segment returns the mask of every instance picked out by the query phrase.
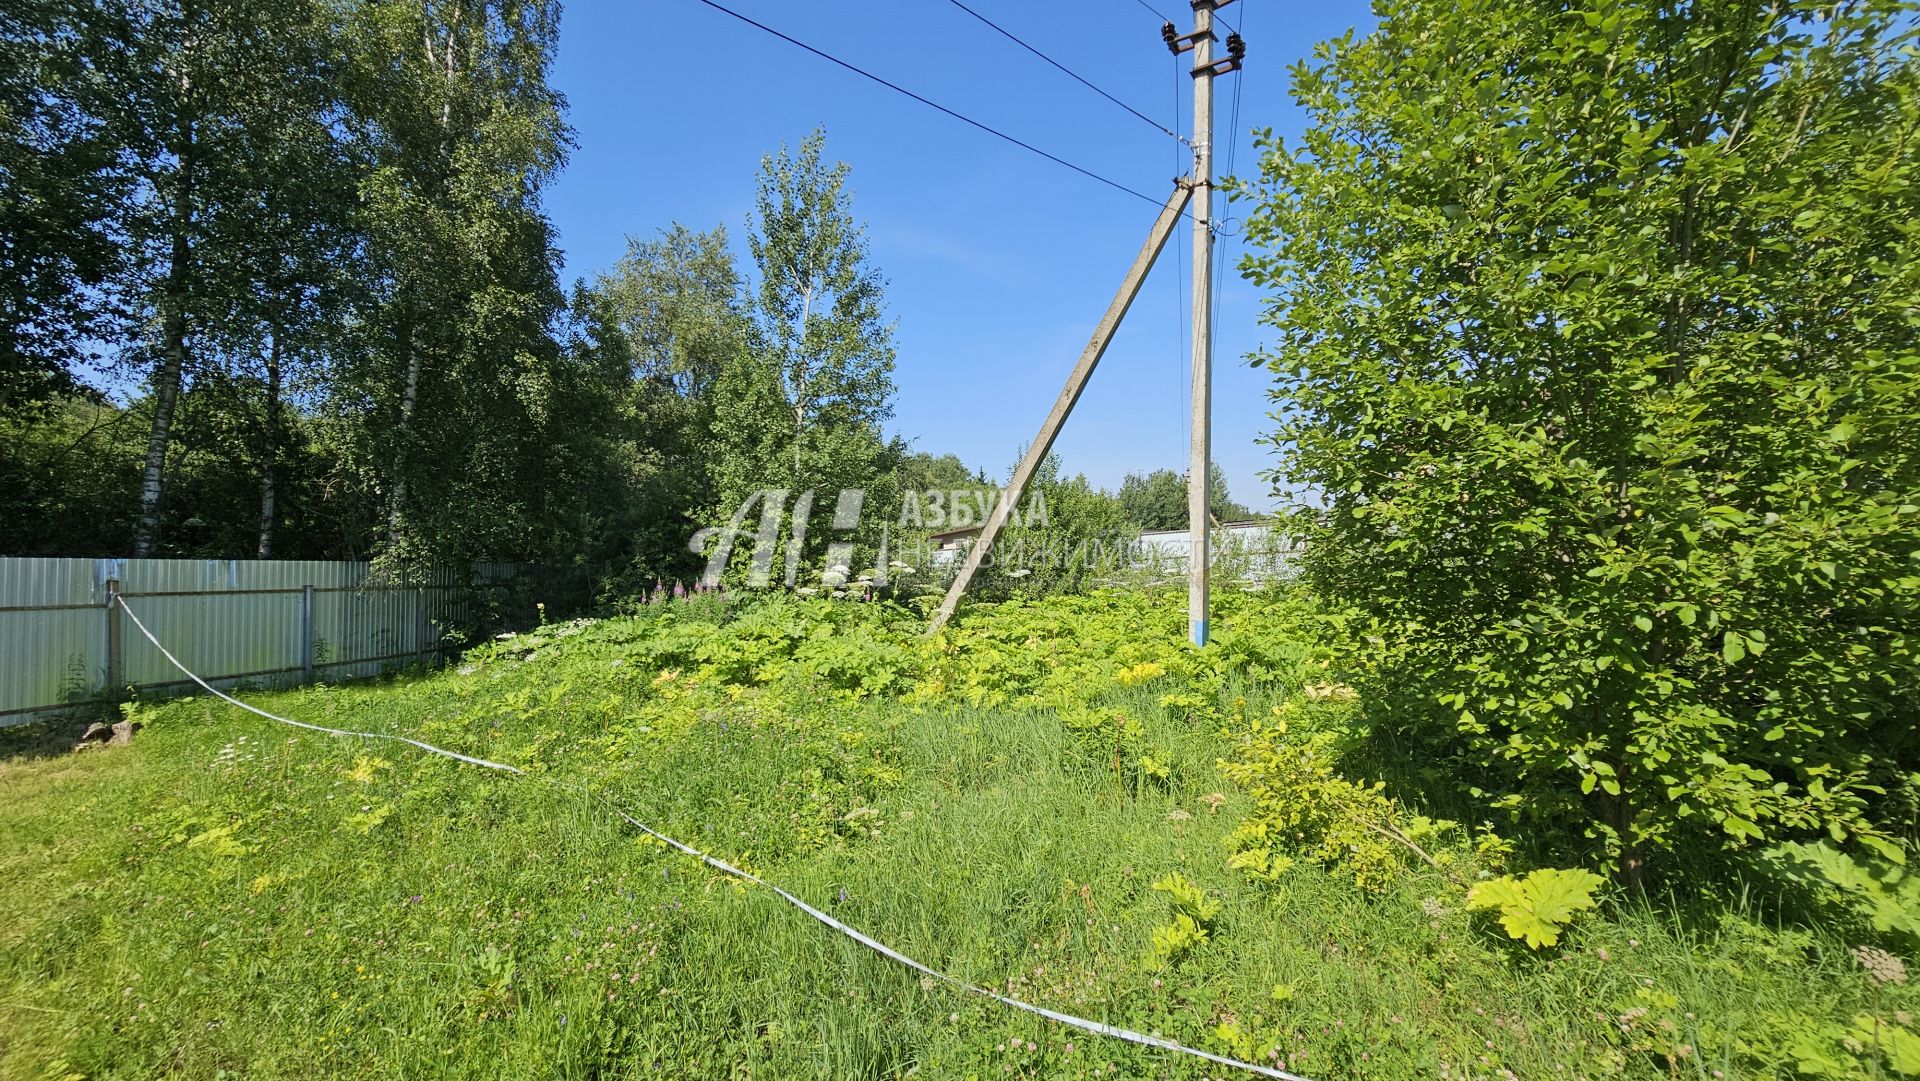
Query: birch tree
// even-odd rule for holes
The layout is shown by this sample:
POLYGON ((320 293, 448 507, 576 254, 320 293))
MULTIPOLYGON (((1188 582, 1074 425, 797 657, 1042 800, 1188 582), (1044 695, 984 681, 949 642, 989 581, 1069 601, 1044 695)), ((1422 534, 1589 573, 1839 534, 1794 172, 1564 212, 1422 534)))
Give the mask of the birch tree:
POLYGON ((340 401, 354 469, 384 496, 387 554, 402 562, 505 544, 524 534, 543 485, 533 434, 546 403, 559 350, 547 327, 561 309, 550 226, 539 207, 539 191, 564 160, 567 141, 562 98, 545 80, 557 43, 559 7, 550 0, 376 0, 357 9, 351 22, 355 143, 370 170, 361 186, 378 297, 364 330, 364 355, 350 375, 353 390, 340 401))
POLYGON ((808 456, 843 459, 848 449, 842 436, 873 431, 890 415, 895 357, 891 325, 884 321, 884 280, 869 261, 864 229, 852 218, 848 165, 824 160, 824 133, 815 130, 791 153, 785 148, 763 160, 750 246, 758 277, 755 313, 766 374, 771 374, 784 414, 792 483, 806 482, 808 456))

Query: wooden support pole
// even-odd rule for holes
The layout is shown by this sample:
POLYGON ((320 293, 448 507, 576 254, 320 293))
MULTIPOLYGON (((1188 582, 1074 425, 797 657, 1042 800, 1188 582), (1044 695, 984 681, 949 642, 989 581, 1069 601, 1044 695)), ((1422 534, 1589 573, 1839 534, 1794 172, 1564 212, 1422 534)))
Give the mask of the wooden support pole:
POLYGON ((931 622, 929 633, 937 631, 950 619, 966 589, 1054 441, 1169 237, 1193 193, 1189 182, 1182 180, 1160 213, 1113 300, 1067 380, 1057 400, 999 498, 931 622))

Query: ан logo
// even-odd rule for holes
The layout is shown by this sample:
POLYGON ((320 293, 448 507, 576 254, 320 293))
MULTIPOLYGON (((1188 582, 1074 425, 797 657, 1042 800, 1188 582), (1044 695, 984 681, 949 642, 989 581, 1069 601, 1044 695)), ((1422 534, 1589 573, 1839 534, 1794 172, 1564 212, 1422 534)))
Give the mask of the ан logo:
MULTIPOLYGON (((770 583, 778 544, 780 523, 786 509, 788 489, 761 489, 748 496, 735 511, 727 526, 702 528, 692 536, 688 549, 696 554, 708 554, 708 545, 715 542, 701 581, 709 587, 718 585, 740 537, 751 535, 754 540, 748 583, 752 588, 764 588, 770 583), (743 524, 756 505, 760 508, 757 527, 750 529, 743 524)), ((791 534, 785 551, 784 584, 790 587, 795 584, 812 514, 815 490, 803 491, 793 502, 791 534)), ((832 521, 833 530, 849 532, 857 528, 866 493, 864 489, 846 489, 839 492, 832 521)), ((848 580, 855 547, 851 538, 829 545, 823 584, 838 587, 848 580)), ((884 533, 873 577, 875 585, 886 585, 887 546, 884 533)))
MULTIPOLYGON (((718 585, 741 543, 750 536, 753 545, 747 585, 762 589, 773 583, 776 561, 782 558, 780 535, 782 520, 788 516, 789 489, 760 489, 743 500, 726 525, 700 529, 690 538, 689 551, 708 558, 702 581, 709 587, 718 585), (749 523, 757 508, 757 523, 749 523)), ((958 529, 983 525, 1005 493, 1001 488, 905 491, 897 523, 900 531, 958 529)), ((830 529, 845 535, 828 546, 822 584, 832 588, 844 586, 852 577, 851 566, 856 550, 853 534, 860 524, 866 489, 840 489, 835 504, 830 529)), ((788 587, 795 586, 816 503, 816 491, 809 488, 792 500, 789 534, 785 545, 781 581, 788 587)), ((1044 496, 1036 490, 1023 508, 1008 509, 1010 525, 1038 528, 1049 524, 1044 496)), ((880 541, 870 580, 875 587, 885 587, 889 580, 889 523, 882 524, 880 541)))

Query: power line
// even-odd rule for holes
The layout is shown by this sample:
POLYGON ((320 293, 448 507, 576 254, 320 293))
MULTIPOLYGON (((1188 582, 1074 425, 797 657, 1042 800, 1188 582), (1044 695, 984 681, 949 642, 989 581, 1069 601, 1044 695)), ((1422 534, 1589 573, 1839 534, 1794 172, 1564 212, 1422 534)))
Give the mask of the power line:
MULTIPOLYGON (((1225 175, 1233 176, 1239 135, 1238 120, 1240 112, 1241 90, 1246 78, 1246 72, 1242 69, 1236 73, 1233 91, 1227 153, 1227 167, 1225 175)), ((1215 294, 1217 298, 1224 278, 1225 259, 1217 259, 1214 274, 1215 294)), ((1211 324, 1217 328, 1221 304, 1216 300, 1211 311, 1211 324)), ((1230 210, 1220 215, 1224 219, 1229 218, 1230 210)))
POLYGON ((959 0, 949 0, 952 4, 1094 92, 1163 133, 1177 140, 1180 136, 1078 74, 959 0))
MULTIPOLYGON (((1187 331, 1188 296, 1185 289, 1186 279, 1184 264, 1185 256, 1180 244, 1175 243, 1175 257, 1174 300, 1176 309, 1177 347, 1179 358, 1175 393, 1171 397, 1179 416, 1183 446, 1191 439, 1191 378, 1187 331)), ((1193 80, 1185 75, 1185 67, 1175 53, 1171 66, 1175 128, 1181 127, 1183 83, 1190 85, 1193 80)), ((1175 147, 1176 172, 1191 171, 1192 162, 1180 160, 1186 152, 1181 147, 1175 147)))
POLYGON ((839 58, 798 40, 712 0, 698 0, 703 4, 868 79, 964 123, 1031 152, 1082 175, 1159 207, 1164 205, 1167 200, 1153 197, 1040 149, 1015 137, 939 104, 839 58))

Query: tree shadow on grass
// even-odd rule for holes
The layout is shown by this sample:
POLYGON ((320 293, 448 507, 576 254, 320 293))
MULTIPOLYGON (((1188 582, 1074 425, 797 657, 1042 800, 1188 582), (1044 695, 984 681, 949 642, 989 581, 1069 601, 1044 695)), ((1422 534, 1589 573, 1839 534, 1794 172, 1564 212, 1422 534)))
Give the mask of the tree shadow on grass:
MULTIPOLYGON (((82 736, 91 724, 98 722, 111 723, 118 718, 117 709, 104 703, 89 703, 26 723, 0 727, 0 763, 43 760, 75 753, 82 736)), ((99 747, 90 744, 84 753, 98 753, 99 747)))

